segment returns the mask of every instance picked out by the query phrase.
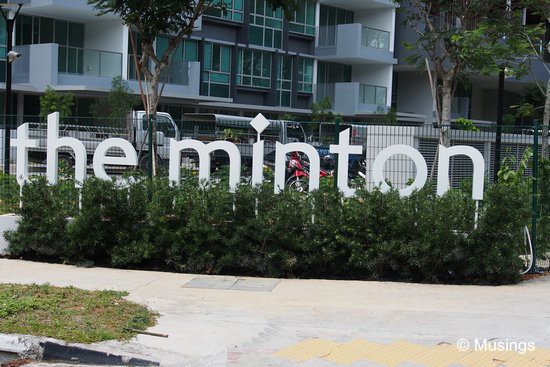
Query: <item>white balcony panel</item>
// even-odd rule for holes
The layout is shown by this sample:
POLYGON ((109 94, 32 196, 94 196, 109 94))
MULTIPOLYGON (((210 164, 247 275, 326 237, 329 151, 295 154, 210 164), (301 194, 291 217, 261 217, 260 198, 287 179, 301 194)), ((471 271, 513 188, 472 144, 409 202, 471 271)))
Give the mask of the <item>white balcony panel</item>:
MULTIPOLYGON (((80 22, 92 21, 97 20, 96 12, 92 6, 87 4, 87 0, 31 0, 30 6, 25 7, 22 11, 23 14, 48 17, 58 19, 65 19, 80 22)), ((113 14, 106 14, 101 17, 102 20, 111 19, 117 19, 117 16, 113 14)))
POLYGON ((377 9, 384 8, 394 8, 399 7, 397 3, 391 0, 320 0, 320 3, 324 5, 332 6, 356 11, 359 10, 377 9))
POLYGON ((397 60, 393 56, 392 48, 390 44, 392 39, 390 33, 382 30, 366 27, 359 23, 334 26, 319 27, 318 32, 318 44, 315 51, 316 56, 323 61, 337 62, 348 64, 363 64, 367 63, 376 64, 396 64, 397 60))

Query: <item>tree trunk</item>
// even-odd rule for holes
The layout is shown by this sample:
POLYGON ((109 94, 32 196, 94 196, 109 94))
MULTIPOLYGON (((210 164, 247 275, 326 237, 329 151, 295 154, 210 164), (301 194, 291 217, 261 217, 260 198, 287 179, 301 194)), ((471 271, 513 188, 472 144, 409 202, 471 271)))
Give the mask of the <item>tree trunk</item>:
POLYGON ((158 97, 158 92, 160 72, 155 72, 151 80, 149 95, 149 115, 150 119, 149 122, 152 123, 152 146, 148 148, 151 155, 152 167, 153 176, 156 176, 157 170, 156 158, 157 146, 157 137, 156 130, 157 132, 156 120, 158 97))
POLYGON ((449 76, 443 79, 441 90, 441 113, 440 140, 440 144, 446 147, 450 146, 450 140, 448 134, 450 130, 451 118, 451 110, 453 94, 452 81, 449 76))
POLYGON ((542 129, 542 155, 545 159, 549 156, 548 147, 549 125, 550 123, 550 78, 546 87, 546 94, 544 112, 543 116, 542 129))

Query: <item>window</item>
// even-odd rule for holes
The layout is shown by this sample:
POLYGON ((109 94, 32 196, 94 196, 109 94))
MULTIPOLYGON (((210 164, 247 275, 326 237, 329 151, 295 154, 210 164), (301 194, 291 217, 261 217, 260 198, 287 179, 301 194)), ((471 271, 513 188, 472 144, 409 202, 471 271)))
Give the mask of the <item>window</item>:
POLYGON ((300 58, 298 62, 298 91, 300 92, 313 93, 313 70, 314 60, 307 58, 300 58))
POLYGON ((307 0, 302 3, 299 9, 295 12, 294 16, 294 20, 289 23, 289 31, 306 35, 315 36, 315 17, 316 5, 314 1, 307 0))
POLYGON ((318 62, 317 85, 317 100, 320 100, 326 97, 330 98, 331 102, 335 100, 335 83, 342 83, 351 82, 351 66, 347 65, 323 62, 318 62))
MULTIPOLYGON (((172 62, 191 61, 198 61, 198 47, 197 42, 192 40, 184 39, 173 52, 172 57, 172 62)), ((157 55, 162 55, 168 47, 169 37, 165 36, 160 36, 156 42, 156 47, 157 55)))
POLYGON ((239 49, 238 58, 237 84, 240 85, 267 88, 271 88, 271 54, 267 52, 258 51, 247 49, 239 49))
MULTIPOLYGON (((169 118, 161 115, 157 115, 156 122, 156 126, 157 132, 161 132, 164 133, 165 138, 176 138, 176 132, 175 128, 169 118)), ((145 132, 148 128, 148 121, 147 116, 143 116, 142 121, 142 127, 145 132)))
POLYGON ((282 34, 283 14, 281 8, 274 10, 263 0, 251 0, 250 5, 249 43, 255 45, 263 46, 273 48, 282 48, 282 34))
POLYGON ((292 76, 292 69, 293 63, 292 56, 279 54, 278 57, 278 69, 277 88, 278 106, 291 107, 292 76))
POLYGON ((15 40, 16 45, 51 43, 56 43, 59 45, 58 62, 58 71, 62 73, 79 74, 83 74, 84 52, 84 24, 51 19, 51 18, 20 15, 17 19, 16 23, 15 40))
POLYGON ((320 62, 318 64, 318 75, 317 79, 319 84, 346 82, 351 82, 351 65, 346 65, 334 63, 320 62))
POLYGON ((387 89, 386 87, 370 85, 362 84, 360 86, 360 103, 376 105, 381 106, 385 106, 386 104, 387 89))
POLYGON ((84 48, 84 24, 52 19, 50 18, 19 15, 16 22, 15 41, 16 45, 38 44, 45 43, 56 43, 62 46, 84 48))
MULTIPOLYGON (((193 61, 198 61, 198 46, 197 42, 187 39, 183 39, 179 44, 171 53, 171 62, 168 68, 164 69, 161 74, 161 80, 168 83, 182 85, 189 85, 188 69, 189 70, 188 62, 193 61)), ((161 57, 165 52, 169 46, 170 37, 166 36, 159 36, 156 41, 156 48, 157 56, 161 57)))
POLYGON ((138 32, 132 31, 128 33, 128 77, 129 80, 137 80, 137 72, 136 65, 134 59, 134 53, 130 37, 133 37, 134 42, 136 49, 136 55, 139 61, 142 54, 141 45, 141 38, 138 32))
POLYGON ((231 54, 231 47, 208 42, 204 44, 203 73, 203 81, 201 89, 201 94, 209 96, 222 97, 228 98, 230 94, 230 88, 231 54))
POLYGON ((319 46, 334 46, 336 43, 336 31, 337 25, 344 24, 351 24, 354 20, 354 12, 330 6, 321 5, 320 10, 319 41, 319 46))
POLYGON ((243 0, 223 0, 224 5, 225 3, 226 8, 225 15, 221 9, 211 8, 207 10, 206 14, 210 16, 233 21, 240 22, 242 23, 243 19, 243 0))

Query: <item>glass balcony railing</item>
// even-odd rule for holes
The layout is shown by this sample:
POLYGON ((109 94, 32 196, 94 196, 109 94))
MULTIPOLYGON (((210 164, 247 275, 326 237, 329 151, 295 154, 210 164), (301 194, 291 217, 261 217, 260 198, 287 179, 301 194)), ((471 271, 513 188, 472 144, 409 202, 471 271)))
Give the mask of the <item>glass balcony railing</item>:
POLYGON ((58 72, 64 74, 68 74, 92 76, 110 78, 122 75, 122 54, 114 52, 87 49, 65 46, 59 46, 58 61, 58 72))
POLYGON ((360 86, 360 94, 359 92, 360 103, 364 104, 368 104, 382 106, 386 106, 387 96, 387 88, 385 87, 372 85, 362 84, 360 86))
MULTIPOLYGON (((161 83, 165 82, 169 84, 184 85, 189 85, 189 63, 185 61, 177 60, 173 60, 168 68, 164 70, 161 74, 161 83)), ((128 55, 128 76, 127 76, 129 80, 137 80, 137 73, 134 59, 133 55, 128 55)))
POLYGON ((362 27, 362 45, 367 47, 371 47, 385 50, 389 50, 390 38, 390 33, 386 31, 376 29, 368 27, 362 27))

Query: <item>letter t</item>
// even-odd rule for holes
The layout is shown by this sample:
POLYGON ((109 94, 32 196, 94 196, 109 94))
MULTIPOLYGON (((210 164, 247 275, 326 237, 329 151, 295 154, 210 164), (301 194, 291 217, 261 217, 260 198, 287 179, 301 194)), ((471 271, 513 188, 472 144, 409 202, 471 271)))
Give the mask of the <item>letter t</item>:
POLYGON ((351 197, 355 195, 355 189, 348 188, 348 174, 349 154, 362 154, 363 150, 363 147, 359 145, 349 145, 350 134, 350 130, 349 128, 339 133, 339 145, 330 145, 330 153, 338 154, 338 167, 337 186, 343 193, 345 197, 351 197))
POLYGON ((17 128, 17 136, 15 139, 11 139, 11 145, 17 148, 16 160, 16 178, 19 185, 21 186, 28 181, 28 152, 29 148, 37 148, 39 144, 39 140, 35 139, 28 139, 29 131, 29 123, 25 123, 17 128))

